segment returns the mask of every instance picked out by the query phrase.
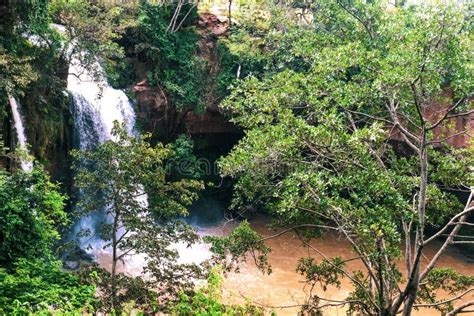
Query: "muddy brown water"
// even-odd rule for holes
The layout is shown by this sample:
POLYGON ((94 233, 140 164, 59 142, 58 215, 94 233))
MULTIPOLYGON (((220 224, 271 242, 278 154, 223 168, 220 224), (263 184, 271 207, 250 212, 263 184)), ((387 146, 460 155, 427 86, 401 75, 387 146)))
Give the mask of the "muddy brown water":
MULTIPOLYGON (((309 288, 305 286, 302 276, 295 271, 298 259, 310 255, 320 261, 321 256, 306 247, 291 233, 287 233, 276 238, 267 240, 266 244, 273 249, 269 255, 269 262, 273 268, 270 275, 262 274, 251 260, 240 265, 240 273, 229 273, 223 282, 223 300, 228 303, 241 304, 249 301, 254 304, 264 306, 269 312, 273 311, 278 315, 297 315, 301 305, 308 299, 309 288)), ((312 242, 311 245, 329 257, 341 256, 344 260, 356 257, 349 244, 343 239, 332 233, 328 233, 312 242)), ((465 275, 474 275, 474 263, 468 261, 456 248, 450 248, 439 260, 439 267, 450 267, 465 275)), ((347 297, 352 289, 351 285, 347 278, 343 278, 339 288, 330 285, 325 292, 321 288, 313 289, 313 292, 326 299, 333 300, 341 300, 347 297)), ((264 236, 274 235, 277 231, 268 228, 269 218, 262 216, 257 216, 251 220, 251 226, 258 232, 264 236)), ((127 262, 125 267, 120 265, 119 270, 130 274, 140 274, 143 258, 139 256, 127 262)), ((184 257, 205 259, 208 248, 204 245, 200 245, 192 250, 184 250, 184 257)), ((215 235, 227 235, 232 229, 232 225, 208 227, 200 233, 215 235)), ((344 307, 328 307, 323 310, 323 315, 347 315, 344 307)), ((433 242, 427 247, 423 264, 434 255, 440 244, 433 242)), ((425 308, 415 311, 414 315, 432 316, 441 314, 437 310, 425 308)), ((353 260, 347 263, 348 270, 352 271, 360 269, 364 272, 361 260, 353 260)), ((97 256, 99 264, 106 267, 110 266, 110 254, 104 253, 97 256)), ((458 301, 455 305, 474 298, 474 293, 458 301)), ((439 298, 446 298, 444 294, 439 292, 439 298)), ((464 315, 474 315, 474 313, 465 313, 464 315)))
MULTIPOLYGON (((250 260, 240 268, 240 273, 232 273, 224 281, 224 297, 227 302, 242 303, 247 299, 251 299, 254 303, 264 306, 274 306, 268 309, 275 311, 277 315, 296 315, 299 309, 298 305, 304 303, 308 296, 309 288, 304 285, 302 276, 295 271, 298 259, 310 255, 319 261, 321 257, 314 251, 304 247, 294 234, 289 233, 266 241, 267 245, 273 249, 268 258, 273 271, 270 275, 263 275, 250 260)), ((345 259, 350 259, 356 257, 349 244, 343 239, 334 234, 327 234, 313 241, 311 245, 321 251, 328 257, 340 256, 345 259)), ((465 275, 474 275, 474 264, 466 259, 457 249, 451 248, 439 260, 439 267, 450 267, 465 275)), ((350 282, 345 277, 340 288, 332 286, 325 291, 320 288, 312 291, 327 299, 338 300, 345 299, 352 289, 350 282)), ((267 227, 268 219, 264 217, 257 217, 251 221, 251 226, 262 235, 267 236, 274 235, 275 231, 267 227)), ((323 310, 323 315, 347 315, 344 308, 329 307, 323 310)), ((413 314, 422 316, 441 315, 437 310, 424 308, 417 311, 413 314)), ((425 266, 428 259, 432 257, 441 243, 433 243, 426 250, 425 266)), ((363 271, 363 266, 360 260, 354 260, 347 263, 348 270, 352 271, 360 269, 363 271)), ((464 300, 474 300, 474 294, 465 296, 464 300)), ((227 233, 230 229, 224 228, 221 233, 227 233)), ((439 298, 444 296, 441 292, 439 298)), ((459 300, 456 305, 463 301, 459 300)), ((465 315, 474 315, 466 313, 465 315)))

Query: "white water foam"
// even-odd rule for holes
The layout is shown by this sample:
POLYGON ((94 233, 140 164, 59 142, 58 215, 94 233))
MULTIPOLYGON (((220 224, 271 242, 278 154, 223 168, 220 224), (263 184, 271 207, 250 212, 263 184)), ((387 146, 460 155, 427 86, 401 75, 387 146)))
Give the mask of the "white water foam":
MULTIPOLYGON (((15 130, 17 135, 18 147, 23 151, 27 152, 28 148, 26 135, 22 117, 20 111, 20 105, 18 101, 10 95, 8 97, 12 112, 15 130)), ((26 158, 21 158, 20 162, 22 170, 27 171, 31 171, 33 167, 33 163, 26 158)))
MULTIPOLYGON (((90 72, 82 66, 77 59, 73 59, 69 67, 68 90, 73 97, 73 106, 71 110, 74 118, 76 146, 84 150, 94 149, 98 145, 112 138, 111 131, 115 120, 120 123, 127 122, 128 135, 135 135, 134 126, 136 118, 133 106, 123 91, 112 88, 107 82, 103 71, 98 61, 95 65, 95 74, 99 74, 99 80, 93 78, 90 72)), ((107 243, 98 236, 98 224, 108 220, 105 210, 98 210, 88 216, 82 217, 76 225, 73 231, 75 235, 82 230, 90 230, 92 237, 83 237, 79 239, 79 246, 105 266, 110 264, 111 251, 110 247, 104 249, 107 243)), ((208 245, 201 243, 188 247, 180 242, 172 246, 180 255, 179 263, 199 263, 211 257, 208 245)), ((145 265, 145 255, 140 254, 125 257, 125 265, 122 269, 126 274, 139 275, 145 265)), ((147 203, 147 196, 143 194, 140 198, 141 203, 147 203)))

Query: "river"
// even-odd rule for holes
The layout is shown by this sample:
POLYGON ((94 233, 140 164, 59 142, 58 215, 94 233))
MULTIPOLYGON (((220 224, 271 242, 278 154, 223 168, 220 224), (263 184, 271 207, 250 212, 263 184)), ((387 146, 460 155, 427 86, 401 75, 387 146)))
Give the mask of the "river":
MULTIPOLYGON (((287 308, 273 308, 277 315, 296 315, 299 308, 294 306, 304 303, 308 296, 308 289, 304 287, 303 277, 295 272, 298 259, 309 254, 319 260, 320 256, 312 250, 302 246, 300 241, 290 233, 265 241, 272 249, 269 259, 273 272, 269 275, 262 274, 251 261, 241 267, 240 273, 231 273, 224 281, 224 297, 227 302, 238 303, 243 303, 247 298, 252 300, 255 304, 265 306, 283 306, 287 308)), ((314 241, 310 244, 329 257, 341 256, 344 260, 356 257, 348 242, 333 233, 328 233, 314 241)), ((465 275, 474 275, 474 264, 468 260, 455 248, 450 248, 439 262, 439 267, 450 267, 465 275)), ((345 298, 351 290, 351 283, 344 278, 340 288, 330 286, 325 292, 320 290, 314 292, 327 299, 340 300, 345 298)), ((267 227, 270 218, 263 216, 258 216, 251 221, 251 226, 263 236, 273 235, 279 231, 271 230, 267 227)), ((324 310, 324 315, 346 315, 345 309, 332 307, 324 310)), ((438 311, 431 309, 421 309, 413 314, 418 315, 429 316, 440 315, 438 311)), ((364 268, 359 259, 349 262, 347 266, 350 271, 364 268)), ((440 245, 432 242, 426 250, 426 255, 429 259, 440 245)), ((231 229, 216 227, 214 233, 227 234, 231 229)), ((465 301, 474 299, 474 294, 465 297, 465 301)), ((402 271, 402 265, 400 261, 399 265, 402 271)), ((424 258, 425 265, 428 258, 424 258)), ((444 296, 440 292, 440 297, 444 296)))
MULTIPOLYGON (((240 273, 230 273, 225 277, 223 285, 223 298, 226 303, 239 304, 249 301, 256 305, 265 307, 268 312, 275 311, 277 315, 297 315, 300 307, 308 297, 308 288, 305 288, 302 276, 298 274, 295 270, 299 258, 310 255, 319 260, 321 256, 304 246, 291 232, 275 238, 267 240, 266 243, 272 250, 269 256, 269 261, 272 266, 272 272, 269 276, 259 271, 251 260, 240 265, 240 273)), ((332 233, 328 233, 314 241, 310 244, 329 257, 341 256, 344 260, 356 257, 349 244, 343 239, 332 233)), ((198 228, 201 235, 214 235, 225 236, 239 223, 235 222, 224 224, 220 216, 209 214, 207 207, 203 207, 205 216, 196 223, 196 208, 191 217, 193 223, 202 225, 198 228)), ((439 267, 450 267, 465 275, 474 275, 474 264, 466 258, 455 248, 450 248, 439 262, 439 267)), ((350 282, 343 278, 340 289, 331 285, 325 292, 319 289, 313 292, 324 298, 332 300, 340 300, 346 298, 352 288, 350 282)), ((185 261, 202 261, 210 256, 207 245, 200 244, 189 249, 181 248, 180 252, 185 261)), ((264 236, 275 235, 279 231, 268 228, 269 217, 262 215, 257 215, 250 220, 252 228, 264 236)), ((139 275, 143 264, 142 258, 136 257, 129 260, 118 269, 123 272, 133 275, 139 275)), ((342 308, 330 307, 324 309, 323 315, 346 315, 346 310, 342 308)), ((421 309, 414 312, 414 315, 432 316, 441 315, 437 310, 431 309, 421 309)), ((104 267, 110 266, 110 254, 104 253, 97 256, 98 262, 104 267)), ((360 260, 354 260, 349 262, 347 266, 349 271, 364 269, 360 260)), ((440 245, 432 242, 426 250, 427 258, 431 257, 440 245)), ((474 294, 466 296, 465 300, 474 300, 474 294)), ((215 205, 214 202, 202 202, 205 206, 215 205)), ((444 297, 443 293, 439 293, 440 298, 444 297)), ((402 271, 402 265, 400 261, 399 265, 402 271)), ((423 261, 426 265, 426 257, 423 261)))

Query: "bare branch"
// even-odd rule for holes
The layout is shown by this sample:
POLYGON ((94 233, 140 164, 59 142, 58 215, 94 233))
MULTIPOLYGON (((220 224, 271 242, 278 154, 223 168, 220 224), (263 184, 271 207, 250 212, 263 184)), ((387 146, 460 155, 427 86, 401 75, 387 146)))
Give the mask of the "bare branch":
POLYGON ((474 239, 474 236, 460 235, 442 234, 444 235, 442 236, 451 236, 459 238, 461 238, 474 239))
POLYGON ((266 237, 260 240, 262 240, 263 241, 275 238, 294 230, 305 227, 322 228, 327 229, 338 230, 338 228, 330 226, 325 225, 309 224, 303 224, 301 225, 295 226, 284 230, 278 233, 271 236, 266 237))
MULTIPOLYGON (((437 121, 432 125, 429 127, 427 127, 427 130, 431 130, 435 128, 441 124, 444 120, 448 118, 449 113, 456 109, 462 102, 466 100, 465 98, 461 98, 461 99, 457 101, 454 105, 450 107, 446 113, 437 121)), ((453 117, 452 115, 451 117, 453 117)))
MULTIPOLYGON (((458 224, 453 229, 443 244, 427 266, 420 276, 420 280, 427 276, 430 271, 434 268, 437 262, 440 257, 444 252, 449 245, 453 243, 474 243, 474 241, 468 242, 457 241, 453 241, 459 230, 460 230, 461 226, 462 225, 458 224)), ((474 192, 474 187, 471 189, 471 193, 466 203, 464 210, 451 219, 449 223, 441 230, 433 236, 426 241, 425 244, 430 241, 444 233, 444 232, 447 227, 451 226, 451 222, 460 217, 460 222, 462 222, 466 219, 468 214, 473 210, 474 210, 474 206, 469 207, 473 198, 474 192)))
POLYGON ((196 6, 196 4, 193 4, 181 21, 177 27, 173 30, 173 32, 177 32, 180 29, 182 25, 185 21, 189 15, 196 6))
POLYGON ((398 114, 395 109, 394 101, 390 99, 389 104, 386 103, 385 105, 393 121, 394 127, 396 127, 398 131, 400 131, 401 134, 404 140, 409 146, 411 148, 417 153, 420 153, 420 149, 412 142, 419 143, 420 139, 405 128, 401 123, 397 115, 399 115, 398 114))
POLYGON ((474 223, 464 222, 454 222, 456 223, 452 223, 452 225, 456 225, 458 224, 468 226, 474 226, 474 223))
POLYGON ((474 113, 474 109, 472 110, 471 110, 464 112, 454 114, 450 115, 447 116, 448 120, 450 118, 453 118, 463 116, 467 116, 474 113))
POLYGON ((374 37, 371 29, 368 22, 365 21, 356 14, 350 10, 351 9, 347 7, 339 0, 337 0, 337 2, 341 8, 342 8, 349 14, 361 23, 366 30, 372 40, 373 40, 374 37))
POLYGON ((474 288, 471 288, 452 298, 445 300, 433 303, 423 304, 414 304, 414 307, 434 307, 446 304, 462 298, 462 297, 471 292, 474 291, 474 288))
MULTIPOLYGON (((417 94, 415 83, 411 83, 410 87, 413 93, 413 97, 415 105, 419 118, 422 127, 423 130, 425 126, 425 120, 423 116, 420 102, 418 98, 418 92, 417 94)), ((424 68, 425 64, 424 64, 421 71, 420 70, 420 74, 418 78, 421 78, 421 74, 424 70, 424 68)))
POLYGON ((447 141, 448 140, 461 135, 466 135, 471 136, 467 131, 464 131, 456 133, 444 138, 431 141, 427 142, 427 145, 430 145, 442 143, 447 141))
POLYGON ((116 260, 119 261, 117 260, 122 260, 125 256, 130 255, 134 255, 130 253, 136 249, 131 248, 129 249, 118 256, 117 256, 116 260))
POLYGON ((453 316, 459 313, 462 313, 465 308, 474 305, 474 300, 470 301, 469 301, 457 307, 453 310, 447 314, 445 315, 448 316, 453 316))
POLYGON ((356 114, 359 115, 364 116, 373 120, 384 122, 388 124, 392 125, 394 124, 393 122, 388 120, 381 117, 379 117, 365 113, 351 110, 346 110, 350 113, 356 114))
MULTIPOLYGON (((464 220, 460 220, 459 222, 455 222, 455 220, 469 213, 474 210, 474 206, 466 209, 462 212, 455 215, 443 228, 426 240, 424 242, 425 245, 432 241, 443 234, 449 226, 454 225, 459 225, 459 224, 464 222, 464 220)), ((471 192, 471 196, 470 200, 472 200, 472 194, 471 192)))
POLYGON ((177 19, 181 10, 181 8, 183 4, 184 1, 183 0, 179 0, 179 1, 172 17, 166 31, 167 32, 171 30, 173 32, 176 22, 177 19))

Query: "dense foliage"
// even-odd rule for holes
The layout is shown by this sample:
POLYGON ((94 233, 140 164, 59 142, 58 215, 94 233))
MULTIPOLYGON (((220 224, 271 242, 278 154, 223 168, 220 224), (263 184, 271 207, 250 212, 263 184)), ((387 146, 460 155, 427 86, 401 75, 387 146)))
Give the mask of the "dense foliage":
MULTIPOLYGON (((472 193, 465 207, 452 192, 457 190, 469 192, 473 182, 472 146, 468 143, 465 149, 454 149, 448 141, 452 138, 446 129, 454 123, 449 119, 470 114, 472 110, 473 79, 471 52, 472 30, 468 22, 469 11, 451 6, 388 9, 380 3, 350 5, 334 1, 323 1, 312 7, 308 16, 310 23, 283 16, 277 9, 277 23, 261 34, 252 31, 248 34, 265 44, 261 50, 266 61, 276 62, 279 67, 270 67, 262 74, 249 76, 235 85, 222 107, 233 114, 233 121, 246 129, 245 137, 220 164, 223 175, 236 177, 234 207, 243 211, 251 204, 265 209, 274 216, 276 226, 294 227, 307 245, 307 239, 316 236, 326 229, 335 230, 350 242, 366 269, 354 272, 346 271, 342 258, 324 258, 321 262, 308 258, 301 260, 298 269, 309 284, 336 285, 343 276, 352 281, 354 290, 341 305, 348 304, 349 310, 381 315, 395 314, 402 308, 407 316, 415 308, 430 303, 432 308, 445 309, 447 304, 435 299, 434 291, 442 285, 431 283, 433 274, 441 273, 435 267, 441 253, 451 244, 469 242, 457 235, 460 225, 444 227, 444 223, 462 222, 473 208, 470 204, 472 193), (449 237, 424 270, 419 267, 424 246, 444 233, 449 237), (443 227, 440 232, 431 237, 426 232, 427 227, 443 227), (399 269, 395 262, 406 259, 406 271, 399 269), (446 104, 446 109, 436 108, 439 103, 446 104)), ((314 294, 303 308, 309 311, 318 311, 322 297, 314 294)), ((227 254, 242 255, 242 243, 235 236, 236 245, 228 245, 227 254)), ((472 287, 474 280, 469 279, 454 292, 461 294, 472 287)), ((254 242, 247 242, 248 249, 254 252, 258 238, 253 238, 254 242)), ((466 135, 466 131, 456 129, 455 135, 466 135)))
MULTIPOLYGON (((110 84, 118 88, 129 88, 138 82, 160 100, 154 100, 170 130, 160 132, 173 134, 189 111, 201 112, 220 103, 220 110, 244 131, 244 136, 219 163, 221 174, 235 181, 231 208, 244 218, 251 209, 271 214, 273 227, 283 228, 280 234, 295 231, 303 246, 312 250, 294 266, 311 290, 301 311, 318 315, 328 306, 340 306, 349 312, 371 315, 409 315, 419 307, 433 308, 446 315, 454 315, 474 306, 474 301, 460 301, 473 291, 474 277, 458 274, 454 269, 438 267, 439 258, 453 245, 472 245, 474 164, 472 137, 465 128, 473 113, 474 82, 472 4, 406 4, 402 1, 275 1, 254 0, 203 2, 172 1, 0 0, 0 138, 11 140, 8 97, 19 98, 32 154, 47 167, 53 151, 62 150, 66 161, 71 124, 66 89, 70 63, 79 63, 100 80, 106 70, 110 84), (356 257, 328 257, 310 242, 330 229, 350 244, 356 257), (228 22, 226 31, 217 36, 205 27, 197 9, 215 10, 215 4, 228 21, 216 17, 220 27, 228 22), (339 287, 344 277, 352 283, 352 291, 341 301, 328 300, 313 288, 339 287), (347 261, 358 260, 363 268, 352 272, 347 261), (427 245, 436 251, 428 256, 427 245)), ((0 314, 77 314, 86 312, 127 313, 130 307, 149 313, 168 312, 180 315, 263 314, 252 305, 228 306, 223 301, 220 274, 211 270, 207 286, 195 289, 195 281, 206 275, 201 266, 180 263, 175 243, 190 245, 200 240, 194 229, 179 220, 204 186, 198 179, 203 176, 190 137, 180 135, 174 143, 152 145, 148 135, 132 137, 117 123, 112 139, 89 151, 74 151, 75 184, 81 193, 75 208, 82 217, 103 211, 105 219, 96 231, 83 231, 78 238, 92 237, 112 259, 111 267, 92 264, 75 273, 63 271, 55 249, 69 217, 65 210, 66 197, 40 166, 27 173, 15 169, 19 153, 10 148, 5 160, 8 170, 0 169, 0 314), (132 276, 119 272, 119 267, 130 255, 145 255, 144 275, 132 276)), ((245 221, 226 237, 208 237, 216 261, 227 272, 251 258, 258 268, 271 274, 266 239, 251 229, 249 222, 245 221)), ((69 176, 67 162, 62 176, 69 176)))
POLYGON ((83 311, 93 311, 93 306, 95 303, 95 285, 83 283, 76 274, 62 271, 62 262, 47 258, 41 259, 30 259, 20 258, 14 265, 14 272, 10 273, 6 272, 4 268, 0 268, 0 313, 11 315, 42 314, 47 315, 54 311, 68 313, 80 313, 83 311))
POLYGON ((34 155, 46 166, 54 157, 54 153, 64 147, 68 146, 70 123, 67 117, 70 100, 65 92, 69 63, 72 59, 79 60, 83 66, 96 71, 98 58, 102 59, 106 65, 112 63, 112 57, 122 56, 122 49, 112 41, 118 37, 117 23, 121 21, 126 24, 125 18, 121 19, 123 10, 113 9, 105 3, 96 3, 92 1, 53 1, 34 0, 30 1, 8 1, 0 6, 1 19, 0 26, 0 88, 2 92, 0 98, 0 114, 2 121, 8 110, 7 95, 13 95, 22 105, 23 115, 29 122, 26 129, 34 155), (61 23, 65 30, 50 23, 61 23))
POLYGON ((16 1, 9 5, 2 3, 0 6, 0 11, 2 18, 0 25, 0 88, 2 91, 25 88, 25 86, 35 78, 29 62, 31 56, 25 52, 28 48, 28 44, 22 33, 26 32, 35 34, 44 30, 47 26, 47 1, 36 1, 32 4, 16 1))
MULTIPOLYGON (((112 258, 110 274, 102 268, 100 274, 103 309, 107 311, 120 311, 124 303, 134 300, 136 304, 147 310, 163 309, 167 302, 174 300, 179 291, 191 291, 193 286, 193 279, 201 276, 201 269, 196 264, 180 264, 178 252, 172 246, 180 242, 186 245, 194 244, 199 238, 191 227, 175 218, 187 215, 187 208, 197 196, 195 192, 202 188, 201 181, 182 179, 168 181, 167 160, 174 156, 172 145, 165 146, 160 143, 154 146, 149 145, 146 135, 136 138, 127 134, 126 126, 116 123, 112 133, 114 139, 100 144, 95 150, 74 152, 76 173, 75 184, 82 192, 78 210, 82 216, 101 210, 109 216, 97 226, 101 228, 94 233, 105 242, 104 249, 110 249, 112 258), (117 265, 129 256, 140 254, 146 255, 146 266, 143 271, 147 278, 133 278, 117 272, 117 265)), ((83 232, 80 236, 89 235, 95 232, 83 232)))
POLYGON ((222 285, 223 281, 220 269, 217 267, 210 271, 206 286, 199 288, 191 297, 182 292, 180 294, 179 300, 174 304, 170 310, 173 315, 197 315, 201 316, 208 315, 255 315, 257 316, 264 315, 263 309, 255 306, 249 302, 244 305, 227 305, 222 303, 222 285))
POLYGON ((52 247, 60 238, 58 228, 66 223, 67 216, 64 210, 65 197, 58 192, 58 186, 50 182, 48 178, 41 169, 36 169, 29 173, 19 172, 12 174, 0 173, 0 211, 2 215, 0 219, 0 241, 0 266, 10 269, 18 258, 32 259, 52 255, 52 247))
POLYGON ((203 71, 204 63, 197 55, 199 47, 198 42, 199 38, 193 26, 197 23, 197 10, 192 4, 185 5, 179 14, 178 20, 183 22, 180 28, 174 32, 169 29, 170 22, 175 12, 175 5, 156 5, 148 4, 141 9, 136 32, 138 36, 138 42, 135 47, 138 54, 143 54, 146 61, 152 65, 147 74, 147 80, 152 86, 156 86, 169 94, 171 103, 179 109, 189 109, 200 110, 204 108, 203 100, 206 78, 203 71))
POLYGON ((12 174, 2 170, 0 176, 0 313, 7 314, 49 313, 50 310, 79 311, 86 309, 95 301, 95 286, 88 282, 82 283, 79 276, 62 271, 62 263, 54 258, 55 246, 60 237, 60 230, 67 221, 67 215, 64 209, 65 196, 58 192, 58 186, 52 183, 42 169, 37 167, 30 173, 19 171, 12 174))

